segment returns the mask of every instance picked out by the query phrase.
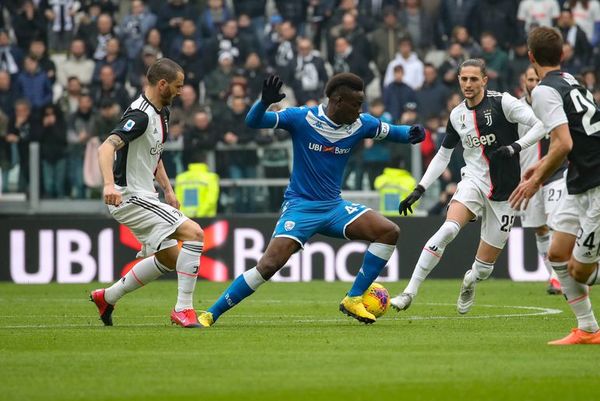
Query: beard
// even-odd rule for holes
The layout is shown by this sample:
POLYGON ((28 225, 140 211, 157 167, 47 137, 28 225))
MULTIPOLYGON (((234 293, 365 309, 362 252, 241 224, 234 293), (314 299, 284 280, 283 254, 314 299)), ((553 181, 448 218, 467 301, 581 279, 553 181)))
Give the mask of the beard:
POLYGON ((167 87, 164 92, 160 93, 161 103, 165 106, 170 106, 172 103, 174 97, 170 89, 170 88, 167 87))

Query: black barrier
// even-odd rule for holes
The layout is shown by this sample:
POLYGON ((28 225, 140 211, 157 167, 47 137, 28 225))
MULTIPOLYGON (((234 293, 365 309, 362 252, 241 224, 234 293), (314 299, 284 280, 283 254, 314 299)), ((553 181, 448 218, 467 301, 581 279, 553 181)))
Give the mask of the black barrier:
MULTIPOLYGON (((26 284, 55 282, 64 283, 84 283, 92 281, 113 282, 135 263, 135 256, 139 247, 137 241, 125 227, 107 217, 45 216, 26 216, 22 217, 3 217, 0 221, 0 280, 26 284)), ((205 244, 199 276, 205 279, 219 281, 229 280, 255 265, 269 241, 276 219, 236 216, 235 217, 197 220, 205 230, 205 244)), ((359 269, 367 243, 330 238, 318 235, 307 243, 305 249, 293 256, 288 264, 273 280, 278 281, 342 280, 350 282, 359 269)), ((423 246, 444 220, 439 217, 399 218, 394 220, 403 230, 396 251, 378 281, 392 281, 409 278, 423 246)), ((497 262, 494 277, 509 278, 519 281, 536 281, 546 279, 547 273, 537 258, 533 233, 524 233, 520 227, 514 227, 508 244, 497 262)), ((470 223, 447 248, 441 263, 431 274, 432 278, 461 278, 472 263, 479 240, 479 223, 470 223)))

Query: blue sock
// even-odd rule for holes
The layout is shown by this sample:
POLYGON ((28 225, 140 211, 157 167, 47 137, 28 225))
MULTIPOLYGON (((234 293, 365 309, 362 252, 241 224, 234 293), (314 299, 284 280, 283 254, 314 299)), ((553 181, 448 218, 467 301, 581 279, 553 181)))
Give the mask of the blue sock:
POLYGON ((257 288, 265 281, 255 267, 254 268, 237 277, 220 297, 208 310, 213 316, 213 320, 215 321, 224 313, 233 307, 247 297, 254 293, 257 288))
POLYGON ((356 277, 352 287, 347 295, 351 297, 362 295, 378 276, 387 263, 396 246, 377 243, 372 243, 369 247, 365 255, 361 269, 356 277))

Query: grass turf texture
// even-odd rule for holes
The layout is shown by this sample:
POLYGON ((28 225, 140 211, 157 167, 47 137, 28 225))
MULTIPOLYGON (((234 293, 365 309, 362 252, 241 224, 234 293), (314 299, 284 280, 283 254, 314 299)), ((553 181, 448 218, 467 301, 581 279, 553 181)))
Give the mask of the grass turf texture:
MULTIPOLYGON (((369 327, 345 316, 336 309, 349 283, 268 283, 254 295, 221 318, 213 328, 201 330, 184 329, 169 325, 168 317, 175 300, 176 282, 159 281, 123 298, 114 312, 115 327, 102 327, 93 304, 87 301, 88 292, 98 285, 66 285, 20 286, 0 283, 0 400, 392 400, 579 400, 598 400, 600 346, 551 347, 546 342, 566 335, 575 322, 563 297, 546 295, 544 283, 516 283, 495 279, 478 284, 475 306, 467 316, 458 316, 454 308, 460 285, 458 280, 429 280, 409 310, 398 314, 393 309, 369 327), (519 315, 542 312, 514 306, 530 306, 562 310, 561 314, 500 317, 494 315, 519 315)), ((196 309, 207 308, 228 284, 199 282, 196 291, 196 309)), ((386 283, 392 295, 403 288, 405 283, 386 283)), ((600 300, 597 296, 596 315, 600 315, 600 300)))

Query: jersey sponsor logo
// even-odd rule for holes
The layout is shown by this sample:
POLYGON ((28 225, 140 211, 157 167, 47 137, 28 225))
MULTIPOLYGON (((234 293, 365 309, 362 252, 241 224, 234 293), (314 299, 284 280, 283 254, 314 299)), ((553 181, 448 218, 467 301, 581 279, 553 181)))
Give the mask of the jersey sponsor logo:
POLYGON ((128 132, 129 131, 134 127, 135 123, 136 122, 131 119, 130 119, 124 124, 123 129, 123 130, 128 132))
POLYGON ((309 143, 308 147, 310 151, 311 150, 318 152, 323 152, 337 154, 346 154, 350 153, 351 149, 352 148, 340 148, 336 146, 327 146, 310 142, 309 143))
POLYGON ((156 141, 155 146, 150 149, 150 154, 153 155, 158 155, 162 154, 164 146, 161 141, 156 141))
POLYGON ((496 135, 492 133, 492 134, 483 135, 482 137, 467 135, 465 139, 466 145, 466 146, 471 148, 483 146, 488 146, 495 142, 496 140, 496 135))

